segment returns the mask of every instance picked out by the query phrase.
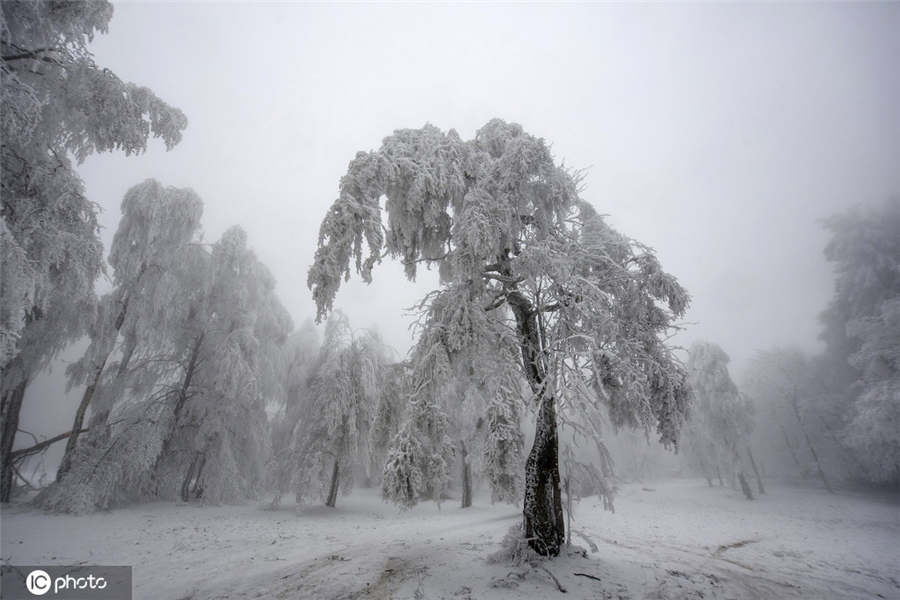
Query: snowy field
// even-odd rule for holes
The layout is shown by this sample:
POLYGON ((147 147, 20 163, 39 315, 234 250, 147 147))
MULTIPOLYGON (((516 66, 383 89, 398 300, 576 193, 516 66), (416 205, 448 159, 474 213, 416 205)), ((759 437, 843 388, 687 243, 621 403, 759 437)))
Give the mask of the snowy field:
POLYGON ((264 505, 219 506, 155 503, 79 517, 45 514, 25 506, 11 506, 2 514, 2 559, 13 564, 134 564, 136 599, 289 598, 412 598, 416 599, 587 598, 620 599, 657 598, 752 599, 775 598, 900 598, 900 505, 895 498, 876 499, 844 493, 831 496, 817 490, 774 485, 767 495, 750 503, 728 488, 708 488, 700 479, 623 486, 614 513, 604 512, 593 498, 576 507, 574 529, 585 533, 598 547, 585 558, 576 554, 544 563, 566 591, 564 597, 546 571, 487 562, 508 529, 521 518, 518 508, 489 504, 478 495, 474 507, 462 511, 451 500, 440 507, 427 503, 405 512, 382 502, 376 490, 359 490, 339 500, 337 509, 314 506, 267 511, 264 505))

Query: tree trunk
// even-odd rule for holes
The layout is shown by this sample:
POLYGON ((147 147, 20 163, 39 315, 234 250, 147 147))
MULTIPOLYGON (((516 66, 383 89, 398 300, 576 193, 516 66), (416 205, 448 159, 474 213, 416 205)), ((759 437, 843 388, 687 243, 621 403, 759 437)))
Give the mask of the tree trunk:
POLYGON ((332 474, 329 491, 325 505, 329 507, 335 507, 339 484, 339 460, 336 458, 334 462, 332 474))
POLYGON ((472 506, 472 492, 471 469, 468 461, 466 448, 464 443, 461 443, 462 480, 462 491, 461 508, 467 508, 472 506))
POLYGON ((751 448, 748 445, 747 450, 750 462, 756 478, 758 486, 758 490, 760 494, 766 494, 765 490, 760 472, 754 459, 751 448))
POLYGON ((5 392, 0 400, 0 438, 0 476, 0 502, 9 502, 12 493, 13 485, 14 466, 12 459, 13 447, 18 427, 20 413, 28 380, 23 378, 21 382, 13 388, 5 392))
POLYGON ((572 528, 571 524, 572 520, 572 498, 570 484, 571 477, 567 475, 563 481, 563 485, 566 496, 566 516, 567 520, 566 537, 566 545, 571 547, 571 534, 572 528))
POLYGON ((742 491, 746 499, 750 500, 754 499, 751 489, 744 475, 743 471, 739 471, 737 475, 741 486, 742 491))
MULTIPOLYGON (((163 458, 169 454, 175 429, 177 429, 179 417, 187 399, 192 379, 194 375, 199 357, 200 351, 204 337, 202 332, 196 339, 191 351, 191 355, 185 373, 183 381, 178 393, 178 397, 173 412, 172 425, 167 437, 163 443, 162 448, 156 460, 153 470, 154 474, 163 458)), ((184 491, 182 487, 182 496, 184 496, 184 491)), ((159 485, 157 481, 153 486, 159 485)), ((156 492, 158 495, 159 491, 157 488, 156 492)))
POLYGON ((202 498, 203 488, 201 484, 201 478, 202 474, 207 458, 205 452, 201 457, 201 458, 196 474, 194 478, 194 484, 191 490, 192 497, 197 498, 202 498))
POLYGON ((718 479, 719 484, 720 488, 724 486, 724 482, 721 473, 720 468, 716 465, 715 472, 715 473, 718 479))
POLYGON ((561 498, 558 458, 558 440, 555 409, 555 398, 549 394, 542 401, 538 416, 534 444, 526 462, 524 512, 525 524, 525 534, 531 548, 543 556, 557 556, 565 538, 565 529, 561 498))
POLYGON ((809 449, 815 461, 819 476, 828 492, 833 494, 834 492, 824 471, 818 456, 807 433, 804 430, 804 435, 809 449))
POLYGON ((796 395, 796 390, 792 397, 792 405, 798 423, 807 443, 808 447, 815 462, 819 476, 828 492, 833 494, 834 492, 826 476, 817 453, 806 430, 802 420, 796 395))
POLYGON ((780 427, 783 434, 786 446, 789 450, 795 464, 802 469, 802 465, 796 453, 794 446, 790 442, 790 440, 784 425, 781 425, 780 427))
POLYGON ((542 336, 536 312, 527 298, 518 291, 514 290, 507 293, 507 300, 515 316, 522 355, 525 374, 531 388, 540 400, 534 443, 526 462, 523 516, 525 534, 530 547, 539 554, 546 556, 557 556, 565 539, 565 526, 561 496, 558 451, 558 438, 556 412, 556 399, 546 387, 546 369, 542 344, 542 336))
MULTIPOLYGON (((103 372, 112 351, 112 346, 109 351, 104 354, 94 372, 91 380, 85 390, 80 403, 76 411, 71 433, 67 441, 63 457, 57 471, 56 478, 58 482, 65 473, 69 471, 79 435, 83 427, 84 416, 98 386, 103 372)), ((114 331, 113 335, 117 337, 126 316, 128 304, 127 296, 121 303, 121 307, 114 323, 114 331)), ((130 360, 130 353, 135 349, 132 345, 127 358, 130 360)), ((141 275, 146 268, 141 266, 141 275)), ((120 375, 122 370, 120 365, 120 375)))
POLYGON ((705 478, 708 484, 708 487, 712 488, 713 487, 713 483, 712 479, 709 475, 705 475, 705 478))
POLYGON ((182 501, 187 502, 190 498, 190 485, 194 477, 194 473, 197 466, 200 454, 198 452, 192 460, 183 480, 181 487, 180 496, 182 501))

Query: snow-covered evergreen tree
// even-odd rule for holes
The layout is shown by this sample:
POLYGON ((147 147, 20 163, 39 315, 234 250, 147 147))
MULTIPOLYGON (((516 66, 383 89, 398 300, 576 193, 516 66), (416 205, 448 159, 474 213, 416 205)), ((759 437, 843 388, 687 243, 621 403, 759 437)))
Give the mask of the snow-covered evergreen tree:
POLYGON ((105 32, 114 9, 107 1, 58 2, 49 0, 7 1, 0 6, 0 130, 0 196, 4 197, 0 213, 0 291, 0 453, 0 501, 8 501, 12 486, 11 452, 18 425, 18 419, 27 382, 64 347, 82 335, 95 313, 94 281, 102 269, 102 248, 98 235, 97 208, 84 194, 84 187, 72 164, 95 152, 120 150, 128 154, 143 152, 150 136, 162 138, 169 148, 178 142, 187 123, 183 114, 157 98, 149 89, 121 81, 114 73, 95 64, 87 46, 95 34, 105 32))
POLYGON ((656 429, 665 444, 676 444, 688 397, 684 373, 664 343, 662 334, 686 308, 688 296, 672 276, 664 272, 650 250, 613 230, 578 194, 578 176, 555 164, 546 142, 525 133, 520 126, 496 119, 481 127, 473 140, 463 141, 454 130, 445 134, 431 125, 415 130, 399 130, 385 139, 378 152, 358 153, 340 183, 340 192, 320 227, 320 244, 308 277, 320 319, 330 310, 339 287, 352 268, 370 282, 373 268, 386 254, 401 261, 411 280, 421 263, 438 266, 442 284, 423 304, 426 319, 412 359, 414 374, 408 424, 399 432, 385 466, 384 493, 394 500, 409 503, 423 491, 442 489, 448 479, 453 446, 441 397, 458 364, 475 364, 493 357, 507 374, 516 370, 531 389, 525 404, 538 412, 535 443, 526 462, 524 493, 525 534, 533 548, 542 554, 557 555, 564 538, 558 459, 557 410, 567 413, 605 405, 614 425, 656 429))

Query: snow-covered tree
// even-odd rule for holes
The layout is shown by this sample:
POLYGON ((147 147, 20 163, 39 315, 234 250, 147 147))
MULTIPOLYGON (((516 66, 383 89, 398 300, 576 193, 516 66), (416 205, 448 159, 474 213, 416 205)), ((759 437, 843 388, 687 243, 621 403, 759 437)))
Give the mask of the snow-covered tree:
MULTIPOLYGON (((160 330, 161 322, 173 313, 168 301, 170 297, 163 288, 174 283, 172 272, 184 258, 187 244, 196 241, 202 213, 202 203, 197 195, 189 189, 165 188, 154 180, 148 180, 127 191, 122 203, 122 216, 110 250, 109 262, 113 269, 114 290, 101 299, 95 319, 89 328, 91 342, 82 358, 67 369, 70 385, 87 384, 77 411, 58 474, 58 478, 68 470, 85 416, 121 334, 124 338, 117 372, 127 370, 138 341, 138 332, 144 337, 160 330)), ((92 424, 97 427, 105 422, 112 399, 108 393, 106 405, 93 408, 92 424)))
POLYGON ((277 507, 280 503, 281 497, 289 490, 294 469, 293 442, 293 433, 294 429, 303 416, 303 412, 307 405, 306 398, 308 392, 307 383, 319 353, 320 345, 318 333, 312 320, 307 320, 289 336, 284 346, 284 361, 283 384, 285 393, 281 403, 275 407, 275 413, 271 420, 272 438, 272 455, 268 468, 269 486, 276 491, 272 506, 277 507))
POLYGON ((129 154, 143 152, 150 137, 161 137, 169 148, 179 141, 187 120, 181 112, 165 104, 148 89, 121 81, 114 73, 95 64, 87 46, 96 33, 106 32, 113 6, 107 1, 58 2, 50 0, 6 1, 0 7, 0 191, 0 262, 4 267, 0 276, 0 411, 2 430, 0 437, 0 501, 8 501, 12 485, 11 452, 27 383, 59 350, 81 336, 94 314, 94 282, 102 268, 102 247, 98 236, 97 207, 86 198, 82 181, 74 171, 72 160, 81 161, 93 152, 119 150, 129 154))
POLYGON ((339 489, 349 493, 353 483, 354 466, 367 467, 369 459, 367 448, 382 371, 387 363, 385 347, 378 336, 371 332, 355 335, 344 313, 335 312, 327 322, 323 342, 317 362, 308 380, 307 402, 301 418, 294 431, 293 450, 295 465, 294 484, 298 499, 315 495, 322 497, 329 508, 335 506, 339 489))
POLYGON ((405 421, 405 415, 411 383, 410 379, 411 371, 409 363, 402 362, 385 365, 382 376, 382 383, 378 392, 369 443, 370 453, 370 469, 380 482, 384 464, 391 442, 405 421))
POLYGON ((172 314, 179 315, 178 327, 166 328, 167 335, 157 344, 139 344, 127 376, 127 385, 116 387, 119 394, 109 413, 108 434, 93 444, 80 444, 70 470, 60 481, 39 496, 38 504, 56 511, 85 512, 139 498, 199 498, 211 502, 232 501, 256 496, 262 489, 270 442, 265 406, 268 394, 281 394, 284 359, 276 357, 293 326, 289 317, 274 295, 274 279, 246 245, 246 234, 239 228, 232 228, 209 250, 192 244, 179 268, 174 271, 180 284, 172 293, 172 314))
POLYGON ((694 401, 689 422, 682 436, 683 442, 682 447, 690 461, 703 475, 711 486, 714 475, 722 481, 721 471, 725 470, 730 476, 737 474, 746 495, 752 499, 743 470, 743 450, 748 447, 750 435, 754 427, 752 403, 739 392, 728 371, 729 357, 717 344, 697 341, 691 346, 687 366, 689 383, 692 389, 694 401))
POLYGON ((686 308, 688 296, 673 277, 662 270, 652 251, 613 230, 578 193, 578 176, 555 164, 547 143, 524 132, 521 126, 497 119, 480 128, 473 140, 463 141, 454 130, 445 134, 431 125, 415 130, 397 130, 376 152, 358 153, 340 183, 339 195, 321 224, 319 246, 308 279, 321 318, 330 310, 341 282, 353 268, 368 282, 375 264, 388 255, 403 262, 408 278, 415 278, 420 263, 438 266, 442 284, 422 305, 426 317, 413 357, 413 392, 409 409, 410 426, 399 432, 385 466, 384 490, 387 496, 407 503, 426 490, 440 490, 446 482, 453 448, 440 395, 457 365, 494 359, 504 374, 515 371, 528 382, 531 394, 525 403, 538 411, 535 440, 525 465, 524 532, 534 550, 556 556, 565 538, 559 479, 557 417, 606 407, 614 425, 655 428, 665 444, 675 444, 689 402, 684 373, 663 341, 663 334, 686 308))
POLYGON ((893 198, 880 207, 866 210, 857 208, 825 220, 832 237, 824 253, 834 265, 836 279, 834 296, 822 316, 824 326, 823 337, 827 346, 823 359, 828 367, 823 370, 829 390, 821 399, 828 412, 825 422, 832 433, 836 431, 855 463, 854 476, 876 482, 900 482, 900 446, 897 435, 900 400, 897 385, 900 339, 897 335, 896 312, 900 297, 900 198, 893 198))
POLYGON ((172 428, 154 469, 156 494, 164 498, 178 495, 184 500, 201 495, 207 502, 229 501, 256 496, 263 488, 264 469, 270 443, 265 409, 266 391, 279 388, 281 370, 268 368, 273 346, 281 347, 293 326, 287 313, 274 296, 275 279, 248 247, 246 235, 240 227, 231 227, 212 248, 208 284, 196 314, 186 327, 189 333, 182 356, 183 374, 172 408, 172 428))
POLYGON ((855 399, 852 418, 844 434, 844 441, 865 466, 864 474, 871 480, 877 482, 900 482, 900 297, 883 302, 877 315, 853 320, 848 325, 848 333, 860 342, 860 347, 850 358, 851 364, 860 370, 859 396, 855 399))
POLYGON ((762 430, 762 439, 771 456, 777 447, 780 453, 773 462, 782 466, 792 464, 796 466, 793 474, 804 476, 815 471, 827 490, 832 491, 831 482, 836 473, 844 471, 840 466, 842 458, 836 437, 830 435, 822 402, 823 392, 820 364, 797 349, 775 348, 760 352, 755 356, 743 378, 742 385, 755 405, 758 416, 758 429, 762 430))

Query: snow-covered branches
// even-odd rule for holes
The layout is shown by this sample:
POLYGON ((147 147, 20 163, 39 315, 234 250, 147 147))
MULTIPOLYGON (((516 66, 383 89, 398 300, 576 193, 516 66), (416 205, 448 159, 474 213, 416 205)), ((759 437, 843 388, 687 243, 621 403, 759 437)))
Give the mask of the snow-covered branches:
MULTIPOLYGON (((364 280, 370 280, 373 266, 387 254, 402 261, 409 279, 415 278, 418 263, 438 264, 443 286, 424 303, 425 322, 413 355, 412 393, 407 424, 401 429, 385 467, 385 495, 407 505, 426 489, 436 498, 447 477, 453 442, 446 433, 447 413, 442 399, 452 378, 490 356, 504 379, 515 370, 526 381, 541 409, 527 486, 542 487, 525 492, 527 522, 535 498, 556 499, 557 508, 540 514, 559 514, 548 530, 561 531, 555 405, 574 410, 581 404, 606 404, 616 425, 656 427, 664 444, 676 444, 688 397, 684 373, 665 345, 663 336, 685 309, 689 298, 674 278, 664 272, 650 250, 612 230, 578 194, 579 176, 556 164, 545 142, 524 132, 521 126, 494 119, 479 130, 473 140, 464 141, 452 130, 445 134, 429 124, 419 130, 400 130, 385 139, 378 152, 358 153, 340 183, 339 196, 321 224, 318 250, 308 278, 320 320, 331 308, 342 279, 350 277, 351 261, 364 280)), ((558 542, 545 538, 541 551, 556 554, 558 542)))

